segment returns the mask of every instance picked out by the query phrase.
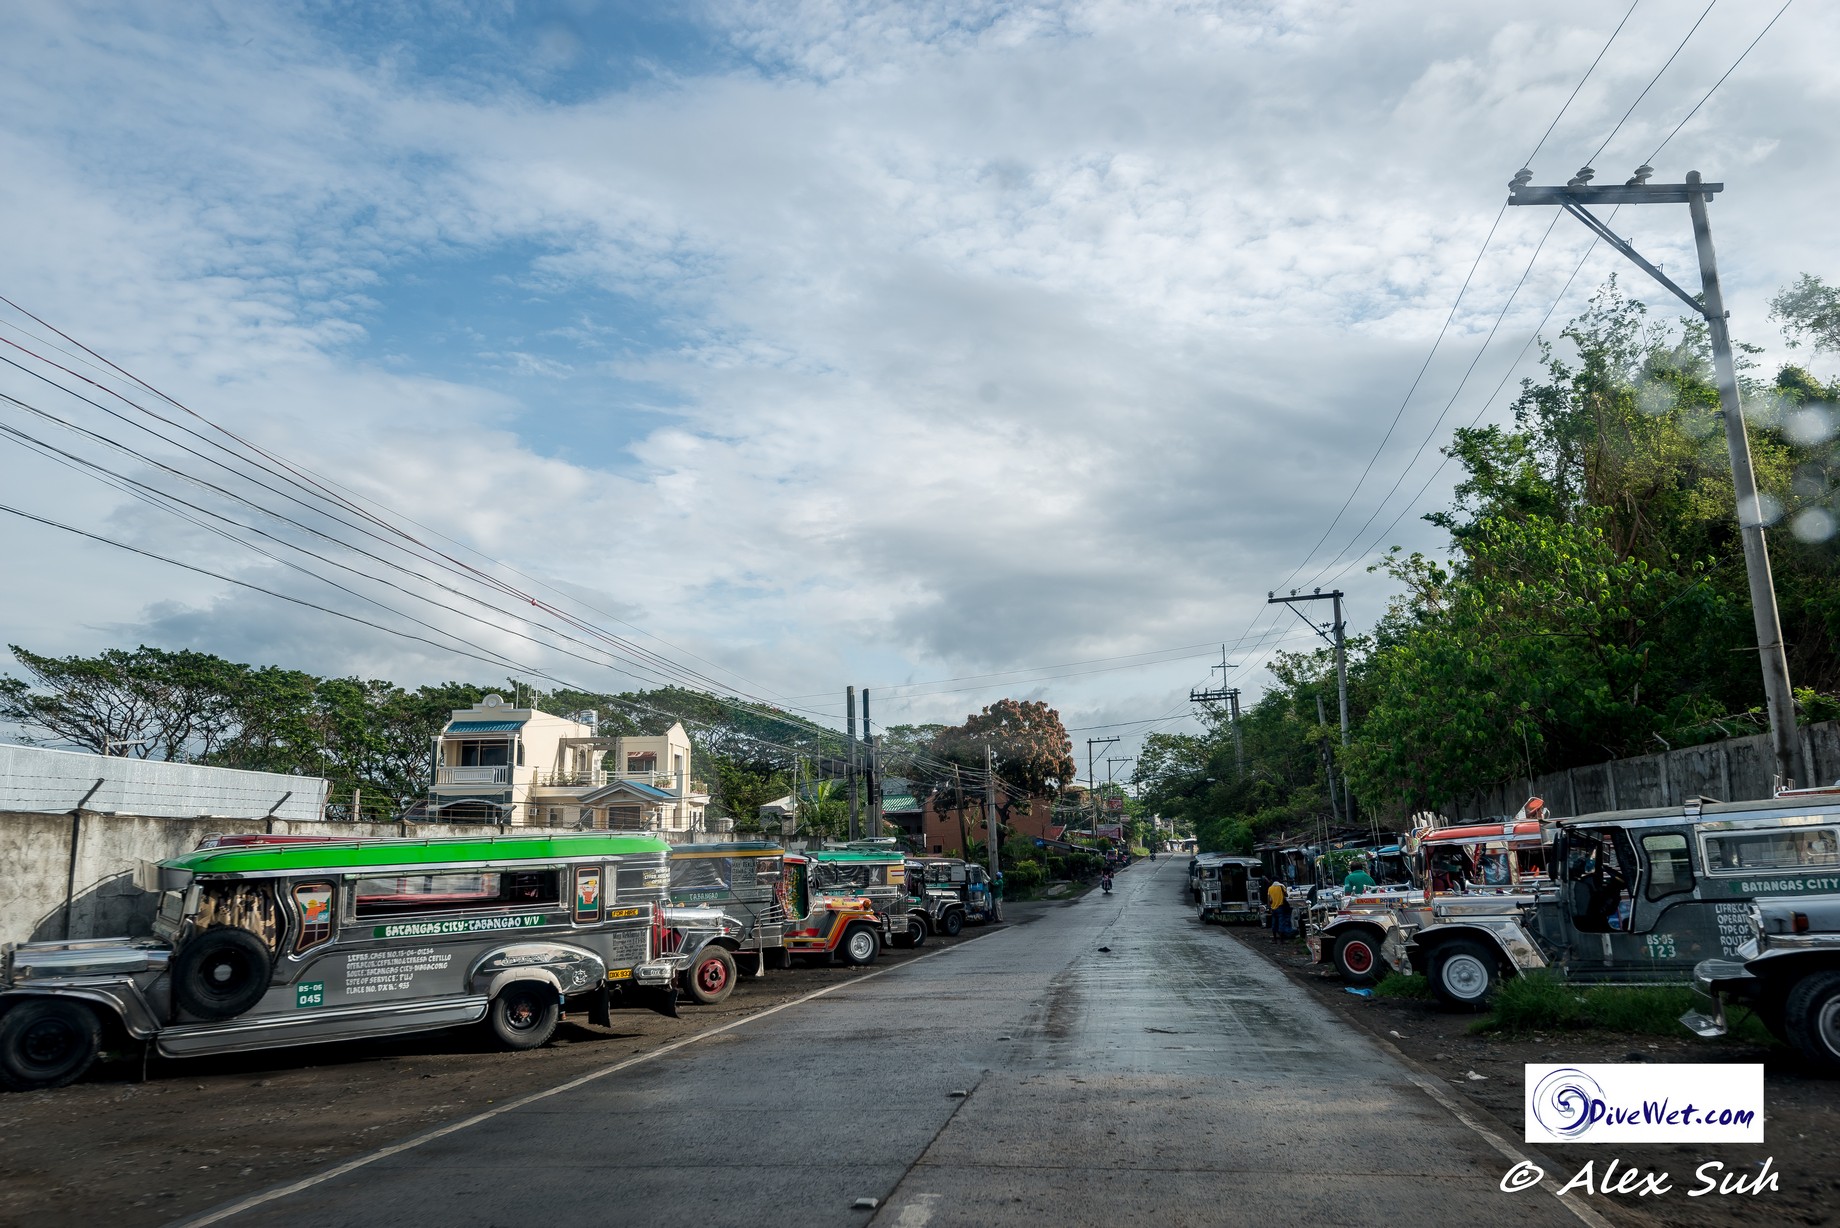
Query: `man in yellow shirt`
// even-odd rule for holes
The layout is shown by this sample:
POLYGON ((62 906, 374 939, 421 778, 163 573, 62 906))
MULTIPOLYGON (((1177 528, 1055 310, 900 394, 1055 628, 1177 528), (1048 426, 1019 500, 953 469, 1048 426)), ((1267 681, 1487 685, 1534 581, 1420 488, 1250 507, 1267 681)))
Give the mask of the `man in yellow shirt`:
POLYGON ((1288 935, 1288 898, 1286 888, 1280 880, 1273 879, 1265 891, 1270 910, 1270 919, 1273 941, 1277 941, 1288 935))

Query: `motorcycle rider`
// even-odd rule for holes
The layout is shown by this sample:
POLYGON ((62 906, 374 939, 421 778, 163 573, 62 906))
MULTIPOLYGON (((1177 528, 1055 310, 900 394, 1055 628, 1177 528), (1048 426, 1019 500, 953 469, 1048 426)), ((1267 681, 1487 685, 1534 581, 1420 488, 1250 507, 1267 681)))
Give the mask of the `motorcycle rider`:
POLYGON ((1112 889, 1113 883, 1113 877, 1109 868, 1102 872, 1100 883, 1103 893, 1109 895, 1112 889))

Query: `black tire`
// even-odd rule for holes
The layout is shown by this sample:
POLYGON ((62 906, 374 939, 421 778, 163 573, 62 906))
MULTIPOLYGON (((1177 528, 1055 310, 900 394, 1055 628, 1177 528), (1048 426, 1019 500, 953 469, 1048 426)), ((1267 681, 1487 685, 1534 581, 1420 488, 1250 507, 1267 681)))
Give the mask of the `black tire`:
POLYGON ((880 951, 881 941, 875 930, 867 925, 856 925, 847 930, 839 947, 839 954, 844 963, 851 966, 866 966, 874 963, 880 951))
POLYGON ((560 1007, 555 989, 547 984, 526 981, 513 984, 500 992, 491 1003, 487 1016, 488 1027, 499 1047, 513 1051, 535 1049, 547 1043, 553 1036, 560 1018, 560 1007))
POLYGON ((965 919, 963 911, 957 908, 951 908, 946 911, 940 922, 940 929, 947 937, 955 937, 961 933, 965 923, 965 919))
POLYGON ((684 990, 692 1000, 701 1005, 715 1005, 725 1000, 732 992, 738 975, 736 961, 730 952, 719 946, 709 946, 700 951, 694 961, 681 977, 684 990))
POLYGON ((93 1063, 100 1049, 101 1020, 86 1004, 62 998, 27 998, 0 1017, 0 1086, 17 1092, 61 1087, 81 1077, 93 1063))
POLYGON ((1500 980, 1501 972, 1498 953, 1476 939, 1454 939, 1436 947, 1430 957, 1428 974, 1434 994, 1448 1008, 1461 1011, 1479 1011, 1486 1006, 1500 980))
POLYGON ((216 1020, 233 1018, 254 1007, 268 991, 273 970, 273 959, 265 941, 250 931, 228 926, 209 928, 186 942, 172 963, 173 993, 179 1007, 200 1019, 216 1020))
POLYGON ((899 944, 909 948, 918 948, 924 945, 928 932, 928 927, 924 917, 918 915, 910 914, 905 939, 899 944))
POLYGON ((1783 1028, 1787 1042, 1812 1064, 1826 1074, 1840 1074, 1840 971, 1826 971, 1806 975, 1791 988, 1784 1003, 1783 1028))
POLYGON ((1366 927, 1358 927, 1335 937, 1332 959, 1343 980, 1350 985, 1363 986, 1375 984, 1386 976, 1387 968, 1381 953, 1382 937, 1379 931, 1366 927))

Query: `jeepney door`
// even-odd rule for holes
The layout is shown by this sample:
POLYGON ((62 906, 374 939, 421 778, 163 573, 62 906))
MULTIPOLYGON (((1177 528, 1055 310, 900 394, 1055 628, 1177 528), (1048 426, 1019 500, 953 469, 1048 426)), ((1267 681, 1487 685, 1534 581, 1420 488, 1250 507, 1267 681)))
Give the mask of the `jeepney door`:
POLYGON ((1696 907, 1694 870, 1686 831, 1678 829, 1631 829, 1617 826, 1568 830, 1555 849, 1561 883, 1561 899, 1551 915, 1565 923, 1563 960, 1568 977, 1603 980, 1673 978, 1718 948, 1714 910, 1696 907))

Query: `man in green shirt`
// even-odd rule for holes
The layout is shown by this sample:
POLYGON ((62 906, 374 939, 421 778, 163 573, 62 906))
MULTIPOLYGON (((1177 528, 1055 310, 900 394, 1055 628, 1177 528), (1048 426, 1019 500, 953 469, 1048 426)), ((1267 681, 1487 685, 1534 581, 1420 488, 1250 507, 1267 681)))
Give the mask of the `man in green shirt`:
POLYGON ((1376 888, 1376 882, 1367 871, 1365 860, 1357 859, 1351 863, 1350 871, 1343 880, 1342 886, 1345 893, 1376 888))

